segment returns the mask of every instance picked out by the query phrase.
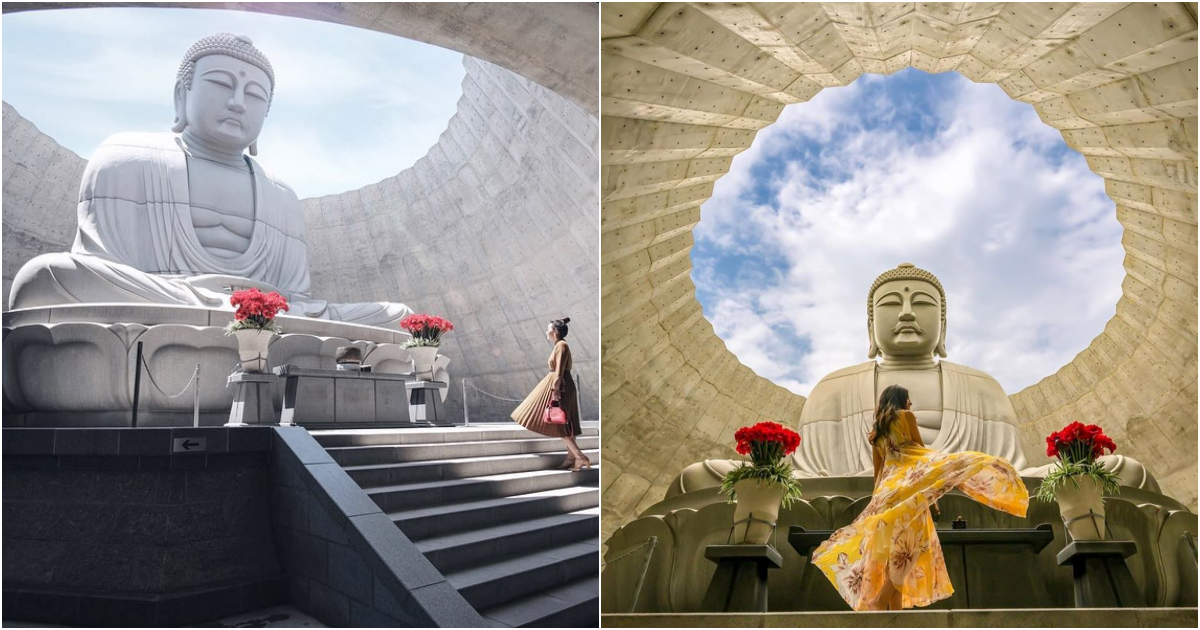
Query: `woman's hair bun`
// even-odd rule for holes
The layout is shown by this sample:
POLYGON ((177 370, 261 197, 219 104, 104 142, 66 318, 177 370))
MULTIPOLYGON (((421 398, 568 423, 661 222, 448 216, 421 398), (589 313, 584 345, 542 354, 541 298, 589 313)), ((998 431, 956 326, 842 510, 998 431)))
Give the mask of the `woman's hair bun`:
POLYGON ((566 323, 568 323, 572 320, 568 317, 564 317, 561 321, 565 324, 566 323))

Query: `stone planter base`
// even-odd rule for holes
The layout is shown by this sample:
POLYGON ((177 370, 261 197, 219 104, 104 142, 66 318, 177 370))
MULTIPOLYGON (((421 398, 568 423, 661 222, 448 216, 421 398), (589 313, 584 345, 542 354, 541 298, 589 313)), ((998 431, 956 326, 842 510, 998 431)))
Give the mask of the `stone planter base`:
POLYGON ((737 498, 734 519, 734 525, 731 542, 735 544, 767 544, 775 528, 784 491, 781 484, 751 479, 740 481, 733 486, 737 498))
POLYGON ((1063 485, 1056 491, 1056 497, 1064 524, 1070 535, 1072 540, 1082 541, 1107 539, 1107 533, 1102 488, 1099 482, 1091 476, 1078 475, 1067 479, 1063 485))

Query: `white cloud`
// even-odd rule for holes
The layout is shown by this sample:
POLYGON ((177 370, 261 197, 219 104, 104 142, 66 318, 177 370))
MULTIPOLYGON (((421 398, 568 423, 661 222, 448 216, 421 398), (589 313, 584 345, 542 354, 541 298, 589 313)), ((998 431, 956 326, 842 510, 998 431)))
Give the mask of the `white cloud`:
MULTIPOLYGON (((697 284, 717 302, 705 313, 742 363, 798 393, 807 394, 819 378, 833 370, 867 360, 866 291, 878 273, 908 261, 936 273, 947 289, 949 360, 991 372, 1011 394, 1055 372, 1086 347, 1113 315, 1123 279, 1121 229, 1100 178, 1089 172, 1083 159, 1075 154, 1062 160, 1060 134, 1039 121, 1030 106, 1010 100, 997 86, 973 84, 959 77, 932 111, 909 113, 890 91, 866 100, 862 82, 823 92, 808 103, 786 107, 778 123, 761 132, 750 149, 735 158, 730 175, 720 180, 696 230, 700 253, 774 256, 786 260, 783 279, 753 287, 723 285, 720 273, 698 275, 697 284), (774 335, 754 327, 727 338, 730 317, 747 318, 747 313, 725 305, 730 298, 751 306, 758 322, 777 322, 774 335), (760 346, 783 343, 781 331, 798 334, 812 347, 788 364, 760 346), (825 177, 812 177, 807 164, 791 150, 804 141, 827 144, 818 164, 825 177), (782 178, 762 185, 752 173, 775 160, 788 161, 782 178), (903 131, 905 118, 916 115, 935 125, 936 133, 917 135, 903 131), (861 115, 888 122, 888 127, 872 130, 863 127, 861 115), (766 201, 753 195, 760 184, 769 190, 766 201)), ((717 260, 697 262, 711 271, 717 260)))
POLYGON ((347 191, 382 180, 412 165, 434 145, 456 110, 465 71, 460 53, 371 31, 303 19, 224 10, 127 8, 38 11, 4 15, 4 98, 45 133, 86 158, 106 136, 123 131, 167 131, 173 118, 172 93, 176 70, 186 48, 201 37, 223 31, 248 34, 272 61, 278 86, 260 143, 260 160, 304 198, 347 191))

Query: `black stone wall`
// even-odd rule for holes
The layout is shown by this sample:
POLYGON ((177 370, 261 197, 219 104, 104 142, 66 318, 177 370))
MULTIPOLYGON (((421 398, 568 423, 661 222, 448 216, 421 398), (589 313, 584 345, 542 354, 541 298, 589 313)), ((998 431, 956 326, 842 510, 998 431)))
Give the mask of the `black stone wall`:
POLYGON ((65 624, 154 626, 192 624, 286 602, 286 586, 270 529, 270 428, 212 428, 190 429, 149 428, 145 429, 3 429, 3 599, 5 619, 65 624), (181 437, 206 440, 203 452, 172 454, 173 440, 181 437))
POLYGON ((418 626, 467 627, 484 625, 481 617, 304 428, 248 427, 244 428, 3 429, 3 611, 5 620, 87 626, 166 626, 195 625, 252 610, 290 602, 329 626, 418 626), (202 452, 172 453, 178 439, 206 442, 202 452))

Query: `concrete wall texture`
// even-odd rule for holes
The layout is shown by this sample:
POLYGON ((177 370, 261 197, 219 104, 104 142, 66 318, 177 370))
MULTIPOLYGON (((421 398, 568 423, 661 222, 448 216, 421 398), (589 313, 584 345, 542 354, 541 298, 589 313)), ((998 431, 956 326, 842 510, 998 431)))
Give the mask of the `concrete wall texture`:
MULTIPOLYGON (((304 201, 314 295, 333 301, 393 300, 450 319, 457 327, 442 343, 453 377, 447 409, 461 409, 461 377, 502 398, 520 399, 544 376, 551 347, 543 335, 549 319, 572 317, 570 341, 577 375, 581 378, 584 420, 598 419, 598 372, 597 194, 596 185, 598 120, 570 100, 502 67, 468 57, 458 112, 429 154, 396 176, 358 190, 304 201)), ((68 251, 75 235, 78 188, 85 161, 44 134, 6 103, 3 112, 3 284, 5 304, 13 276, 24 262, 43 252, 68 251)), ((472 420, 505 420, 515 404, 469 391, 472 420)), ((261 156, 269 168, 270 153, 261 156)))
POLYGON ((86 164, 85 160, 38 130, 34 124, 21 115, 5 101, 3 105, 3 141, 2 166, 3 188, 3 218, 2 241, 4 254, 2 264, 3 290, 3 307, 7 308, 9 294, 13 278, 23 264, 34 257, 46 253, 68 251, 73 243, 77 225, 76 209, 80 183, 86 164))
MULTIPOLYGON (((419 311, 443 315, 455 323, 456 330, 444 339, 442 353, 451 358, 450 373, 468 379, 485 391, 510 399, 521 399, 547 372, 546 361, 552 348, 543 336, 548 320, 571 316, 569 337, 576 372, 583 380, 584 419, 598 420, 598 260, 597 120, 568 100, 516 74, 486 62, 468 58, 457 114, 429 154, 393 178, 340 195, 304 200, 314 293, 331 300, 386 299, 406 303, 419 311)), ((515 405, 468 390, 472 420, 504 420, 515 405)), ((461 389, 455 378, 447 407, 460 405, 461 389)))
POLYGON ((757 131, 774 122, 785 105, 807 101, 823 88, 847 85, 864 73, 891 73, 910 66, 929 72, 957 71, 973 81, 996 83, 1015 99, 1029 103, 1104 179, 1125 230, 1124 294, 1104 332, 1058 372, 1011 396, 1025 453, 1032 463, 1044 460, 1044 436, 1074 420, 1101 423, 1123 452, 1151 466, 1165 493, 1196 509, 1197 439, 1197 24, 1195 3, 979 3, 694 3, 605 3, 601 9, 602 260, 603 480, 603 538, 661 498, 671 480, 689 462, 732 455, 733 432, 740 426, 770 418, 794 425, 806 400, 751 372, 726 349, 701 311, 690 276, 691 231, 717 179, 728 171, 732 157, 749 147, 757 131))

